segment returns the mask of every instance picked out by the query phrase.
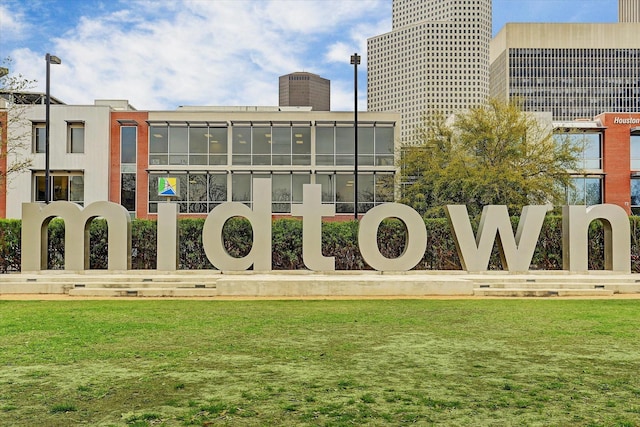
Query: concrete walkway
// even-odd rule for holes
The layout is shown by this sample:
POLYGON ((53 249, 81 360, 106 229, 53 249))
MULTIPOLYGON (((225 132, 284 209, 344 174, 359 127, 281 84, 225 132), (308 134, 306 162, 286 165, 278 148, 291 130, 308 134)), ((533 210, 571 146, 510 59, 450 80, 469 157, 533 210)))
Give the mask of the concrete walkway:
POLYGON ((404 298, 433 296, 482 297, 611 297, 615 295, 640 295, 640 275, 595 271, 588 274, 578 274, 561 271, 544 271, 519 274, 497 271, 477 273, 469 273, 461 271, 420 271, 398 272, 354 271, 320 272, 300 271, 246 272, 222 272, 214 270, 195 270, 171 272, 161 272, 153 270, 137 270, 107 273, 104 269, 78 272, 49 271, 0 275, 0 297, 14 295, 56 295, 74 297, 171 297, 206 298, 335 298, 354 297, 361 298, 394 297, 404 298))

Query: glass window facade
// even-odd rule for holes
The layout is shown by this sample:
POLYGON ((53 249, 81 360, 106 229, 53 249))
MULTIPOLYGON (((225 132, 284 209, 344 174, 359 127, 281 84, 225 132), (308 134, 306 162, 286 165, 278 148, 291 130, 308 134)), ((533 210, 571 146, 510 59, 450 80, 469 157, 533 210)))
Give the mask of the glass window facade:
MULTIPOLYGON (((508 95, 510 99, 522 99, 524 111, 552 111, 553 120, 572 120, 576 118, 590 118, 606 111, 640 112, 640 49, 607 49, 515 48, 509 49, 508 60, 509 80, 508 95)), ((493 96, 503 90, 495 86, 493 96)))
MULTIPOLYGON (((394 198, 394 175, 391 173, 358 173, 358 213, 365 213, 373 207, 380 204, 393 202, 394 198)), ((316 183, 322 185, 322 203, 336 203, 336 213, 341 214, 354 212, 354 174, 343 173, 333 174, 318 173, 316 176, 316 183)))
POLYGON ((572 205, 585 205, 589 206, 603 203, 602 200, 603 181, 601 177, 572 177, 573 188, 569 188, 567 192, 567 204, 572 205))
POLYGON ((554 134, 554 139, 563 141, 567 139, 573 144, 580 148, 578 168, 588 170, 602 170, 602 134, 599 132, 568 132, 566 133, 558 133, 554 134))
MULTIPOLYGON (((84 177, 81 173, 71 174, 50 173, 50 201, 68 201, 76 203, 80 205, 84 205, 84 177)), ((37 172, 34 177, 34 202, 44 202, 46 193, 45 176, 44 172, 37 172)))
POLYGON ((171 197, 169 201, 178 203, 180 213, 206 214, 216 206, 227 201, 227 173, 176 173, 172 174, 150 174, 149 179, 149 213, 157 213, 157 207, 158 203, 167 202, 167 197, 158 195, 158 178, 163 177, 174 177, 178 179, 178 195, 175 197, 171 197))
POLYGON ((151 125, 149 129, 149 165, 227 165, 227 127, 213 127, 204 125, 198 126, 189 126, 185 123, 174 125, 151 125))
MULTIPOLYGON (((353 127, 344 127, 338 126, 330 127, 318 126, 316 130, 316 165, 327 165, 346 166, 353 165, 355 152, 354 145, 355 136, 353 127)), ((362 166, 383 166, 393 165, 394 159, 394 128, 381 126, 369 127, 358 126, 358 163, 362 166)))
MULTIPOLYGON (((179 203, 179 212, 185 214, 206 214, 219 204, 228 201, 238 202, 253 206, 253 180, 262 177, 272 179, 272 213, 277 214, 290 214, 292 203, 302 203, 303 184, 317 183, 322 185, 324 203, 336 203, 338 213, 352 213, 354 209, 353 178, 354 152, 354 128, 350 122, 324 122, 320 125, 309 122, 269 122, 231 122, 227 127, 181 123, 152 123, 149 128, 149 213, 157 213, 157 203, 166 202, 166 197, 158 196, 157 178, 163 176, 177 177, 179 193, 173 200, 179 203), (315 161, 311 156, 315 150, 315 161)), ((363 213, 377 204, 393 201, 395 169, 394 164, 395 123, 368 123, 359 127, 358 136, 359 166, 370 170, 359 173, 358 210, 363 213)), ((125 181, 132 184, 135 177, 124 176, 133 170, 123 169, 123 200, 135 200, 135 195, 125 194, 125 181)), ((135 159, 123 145, 123 168, 135 159)), ((122 144, 130 139, 134 146, 133 129, 129 138, 127 127, 122 126, 122 144)))
POLYGON ((311 165, 311 128, 307 126, 287 126, 255 125, 253 126, 234 126, 232 133, 232 165, 252 165, 261 166, 272 165, 276 166, 299 165, 311 165))

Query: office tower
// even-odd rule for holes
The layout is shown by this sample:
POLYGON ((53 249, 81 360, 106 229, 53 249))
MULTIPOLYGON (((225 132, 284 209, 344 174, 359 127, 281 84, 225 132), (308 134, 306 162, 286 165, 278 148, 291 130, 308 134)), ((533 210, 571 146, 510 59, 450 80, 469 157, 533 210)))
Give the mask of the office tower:
POLYGON ((640 112, 640 23, 626 23, 590 24, 512 23, 505 25, 491 43, 491 96, 501 99, 520 99, 526 111, 551 111, 554 120, 572 120, 578 118, 591 118, 603 112, 640 112))
POLYGON ((618 11, 618 22, 633 22, 640 23, 640 0, 619 0, 618 11))
POLYGON ((321 77, 315 74, 304 72, 295 72, 290 74, 284 75, 279 77, 279 106, 311 106, 313 111, 330 111, 330 80, 321 77))
POLYGON ((491 0, 392 0, 392 31, 367 39, 368 111, 396 111, 402 114, 401 138, 403 143, 411 142, 415 126, 420 124, 424 113, 437 111, 448 114, 485 102, 489 93, 489 48, 491 37, 491 0))

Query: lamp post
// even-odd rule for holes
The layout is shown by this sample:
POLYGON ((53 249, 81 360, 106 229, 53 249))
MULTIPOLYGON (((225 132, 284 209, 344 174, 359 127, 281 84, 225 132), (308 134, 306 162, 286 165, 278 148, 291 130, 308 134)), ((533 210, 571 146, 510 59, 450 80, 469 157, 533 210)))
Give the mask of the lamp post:
POLYGON ((49 160, 50 156, 49 152, 50 130, 50 64, 61 64, 61 60, 56 56, 50 55, 48 52, 45 57, 46 63, 46 102, 45 135, 45 202, 47 205, 50 201, 50 171, 49 160))
POLYGON ((358 221, 358 142, 358 111, 357 78, 357 67, 361 61, 361 57, 356 53, 350 57, 350 62, 354 67, 354 219, 358 221))

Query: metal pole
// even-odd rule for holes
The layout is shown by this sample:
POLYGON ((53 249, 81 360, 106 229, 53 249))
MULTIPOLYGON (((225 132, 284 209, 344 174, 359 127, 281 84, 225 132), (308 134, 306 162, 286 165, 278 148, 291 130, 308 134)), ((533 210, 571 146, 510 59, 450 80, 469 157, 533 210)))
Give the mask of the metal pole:
POLYGON ((351 57, 351 62, 354 66, 354 219, 358 221, 358 99, 357 90, 358 86, 357 71, 357 66, 360 62, 361 57, 356 52, 351 57))
POLYGON ((45 57, 46 61, 46 107, 45 130, 45 202, 47 205, 50 201, 50 174, 49 151, 50 129, 50 62, 51 58, 48 52, 45 57))
POLYGON ((46 63, 46 97, 45 138, 45 203, 49 203, 51 198, 50 191, 50 124, 50 64, 61 64, 61 59, 48 53, 45 55, 46 63))

